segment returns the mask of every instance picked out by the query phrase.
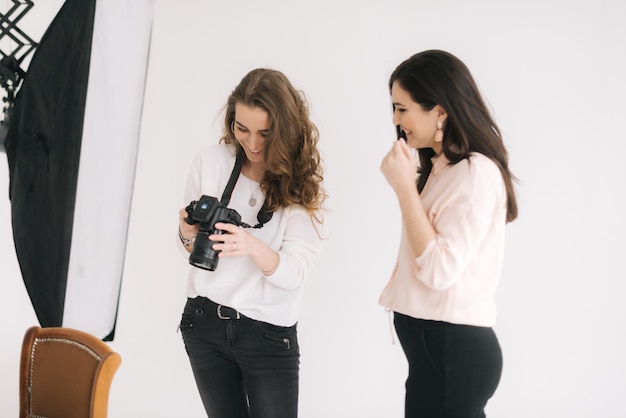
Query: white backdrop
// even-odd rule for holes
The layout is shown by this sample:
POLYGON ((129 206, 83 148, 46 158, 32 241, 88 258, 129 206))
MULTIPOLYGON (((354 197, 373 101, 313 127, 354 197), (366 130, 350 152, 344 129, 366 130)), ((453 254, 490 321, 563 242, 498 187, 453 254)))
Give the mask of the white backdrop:
MULTIPOLYGON (((496 327, 506 363, 500 387, 486 409, 490 417, 523 418, 625 417, 623 400, 626 345, 622 321, 626 317, 624 252, 626 231, 624 194, 626 139, 622 124, 626 111, 626 4, 618 0, 557 1, 442 0, 437 2, 409 0, 363 1, 251 1, 157 0, 138 162, 116 338, 111 344, 124 358, 111 388, 110 417, 200 417, 204 415, 177 326, 184 301, 185 274, 188 266, 175 247, 178 208, 183 207, 182 192, 190 160, 198 147, 218 140, 222 104, 243 75, 252 68, 266 66, 282 70, 309 98, 313 118, 319 127, 334 229, 323 256, 308 283, 299 328, 301 351, 301 418, 402 418, 406 363, 399 343, 392 344, 388 316, 376 302, 394 261, 399 233, 399 214, 394 196, 379 172, 379 163, 395 138, 386 81, 397 64, 415 52, 431 48, 446 49, 461 58, 472 71, 495 114, 509 150, 512 170, 519 178, 520 218, 508 227, 505 267, 498 296, 499 316, 496 327)), ((19 273, 11 236, 7 159, 0 155, 0 316, 3 330, 0 343, 0 417, 17 416, 19 350, 24 330, 37 322, 19 273)), ((36 29, 48 23, 61 0, 40 1, 25 20, 36 29)), ((39 29, 25 31, 35 38, 39 29)))

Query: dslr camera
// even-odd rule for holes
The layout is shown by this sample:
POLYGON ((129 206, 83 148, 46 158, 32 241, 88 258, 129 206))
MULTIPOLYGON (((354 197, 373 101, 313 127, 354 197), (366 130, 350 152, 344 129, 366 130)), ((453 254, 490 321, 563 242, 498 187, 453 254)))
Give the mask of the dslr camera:
POLYGON ((189 258, 189 263, 194 266, 205 270, 214 271, 217 267, 219 250, 215 250, 211 247, 218 242, 209 240, 208 236, 212 234, 222 234, 226 232, 215 229, 215 224, 220 222, 233 224, 239 226, 243 226, 240 214, 236 211, 225 206, 216 198, 211 196, 202 195, 198 201, 192 201, 186 208, 188 215, 186 222, 191 225, 199 224, 199 231, 194 243, 192 251, 189 258))

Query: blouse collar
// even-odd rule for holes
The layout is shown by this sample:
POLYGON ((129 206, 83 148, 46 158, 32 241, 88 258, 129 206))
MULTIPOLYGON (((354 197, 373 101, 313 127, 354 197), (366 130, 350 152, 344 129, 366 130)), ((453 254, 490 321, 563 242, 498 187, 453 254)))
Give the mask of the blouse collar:
POLYGON ((439 155, 435 155, 435 156, 431 158, 432 166, 431 174, 436 174, 442 169, 448 165, 449 165, 450 161, 446 158, 445 154, 443 152, 439 155))

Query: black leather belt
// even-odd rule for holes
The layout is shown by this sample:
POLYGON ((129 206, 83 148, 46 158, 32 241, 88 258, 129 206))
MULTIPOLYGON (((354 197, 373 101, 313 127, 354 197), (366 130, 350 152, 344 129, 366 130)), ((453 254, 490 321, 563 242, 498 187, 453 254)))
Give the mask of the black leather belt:
POLYGON ((196 305, 196 314, 202 315, 205 311, 209 312, 211 311, 216 313, 218 318, 224 320, 229 320, 233 319, 238 320, 244 316, 242 314, 233 308, 224 305, 218 304, 205 297, 199 296, 193 299, 196 305))
POLYGON ((241 318, 241 314, 236 310, 232 308, 218 304, 216 309, 218 318, 221 319, 225 320, 232 319, 237 319, 237 320, 241 318))

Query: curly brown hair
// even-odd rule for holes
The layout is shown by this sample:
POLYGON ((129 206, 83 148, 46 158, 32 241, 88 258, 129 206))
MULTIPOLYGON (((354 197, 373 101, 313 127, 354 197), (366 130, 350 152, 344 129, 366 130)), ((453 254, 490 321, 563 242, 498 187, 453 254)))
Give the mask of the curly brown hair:
POLYGON ((272 211, 292 205, 302 205, 311 215, 320 209, 327 196, 323 186, 323 173, 320 154, 317 148, 319 133, 317 127, 310 121, 308 103, 303 93, 295 89, 286 76, 278 70, 259 68, 249 72, 231 93, 224 108, 225 116, 221 142, 235 145, 238 152, 245 153, 231 130, 231 126, 235 118, 235 105, 239 103, 265 110, 269 114, 270 125, 264 144, 264 154, 265 172, 260 184, 265 194, 266 206, 272 211))

